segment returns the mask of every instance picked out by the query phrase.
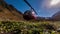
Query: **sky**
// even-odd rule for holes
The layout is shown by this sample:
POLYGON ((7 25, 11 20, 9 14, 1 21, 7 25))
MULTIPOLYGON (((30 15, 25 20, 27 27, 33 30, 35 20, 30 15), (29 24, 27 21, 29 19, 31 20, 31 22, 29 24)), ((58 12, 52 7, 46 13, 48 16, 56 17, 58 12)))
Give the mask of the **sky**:
MULTIPOLYGON (((27 0, 30 4, 35 10, 37 12, 37 16, 46 17, 50 17, 57 12, 60 11, 60 0, 27 0)), ((5 0, 7 3, 13 5, 15 8, 23 13, 27 10, 30 10, 30 7, 22 0, 5 0)))

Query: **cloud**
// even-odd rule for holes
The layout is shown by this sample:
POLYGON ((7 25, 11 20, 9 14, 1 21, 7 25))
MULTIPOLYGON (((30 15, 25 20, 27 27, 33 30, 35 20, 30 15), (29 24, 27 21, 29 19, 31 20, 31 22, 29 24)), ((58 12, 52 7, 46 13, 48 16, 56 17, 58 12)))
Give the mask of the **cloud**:
POLYGON ((57 12, 58 11, 60 11, 60 1, 56 4, 54 3, 58 0, 51 1, 53 0, 45 0, 42 2, 41 9, 51 14, 53 14, 57 12), (51 5, 52 2, 53 5, 51 5))
POLYGON ((56 0, 55 1, 49 0, 44 0, 42 3, 42 8, 52 9, 53 7, 53 9, 56 8, 56 9, 60 8, 60 0, 57 4, 56 0), (53 5, 52 6, 52 4, 53 4, 53 5), (55 4, 56 4, 56 5, 55 6, 55 4))

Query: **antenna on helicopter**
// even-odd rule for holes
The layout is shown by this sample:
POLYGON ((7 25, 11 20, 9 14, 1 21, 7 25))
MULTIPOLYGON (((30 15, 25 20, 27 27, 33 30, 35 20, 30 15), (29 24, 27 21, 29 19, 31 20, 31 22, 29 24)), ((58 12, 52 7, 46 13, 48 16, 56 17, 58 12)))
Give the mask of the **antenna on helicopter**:
POLYGON ((27 0, 24 0, 25 3, 37 14, 37 13, 33 7, 31 6, 27 0))

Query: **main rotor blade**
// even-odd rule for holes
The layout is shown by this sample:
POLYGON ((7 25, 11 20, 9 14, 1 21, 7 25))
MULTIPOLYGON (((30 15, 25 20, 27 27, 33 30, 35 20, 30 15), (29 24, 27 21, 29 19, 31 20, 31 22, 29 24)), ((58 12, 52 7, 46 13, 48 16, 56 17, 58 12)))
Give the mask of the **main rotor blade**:
POLYGON ((37 13, 33 7, 31 6, 27 0, 24 0, 25 3, 37 14, 37 13))

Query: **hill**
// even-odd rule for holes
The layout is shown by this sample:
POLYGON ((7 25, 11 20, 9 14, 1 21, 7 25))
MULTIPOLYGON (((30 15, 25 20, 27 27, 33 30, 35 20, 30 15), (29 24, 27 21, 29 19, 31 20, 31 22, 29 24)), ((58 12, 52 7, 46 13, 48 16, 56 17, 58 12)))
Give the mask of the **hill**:
POLYGON ((18 21, 23 20, 23 13, 22 15, 21 11, 19 11, 11 5, 7 4, 4 0, 0 0, 0 21, 10 20, 14 20, 18 21))
POLYGON ((59 11, 53 15, 52 18, 55 20, 60 20, 60 11, 59 11))

